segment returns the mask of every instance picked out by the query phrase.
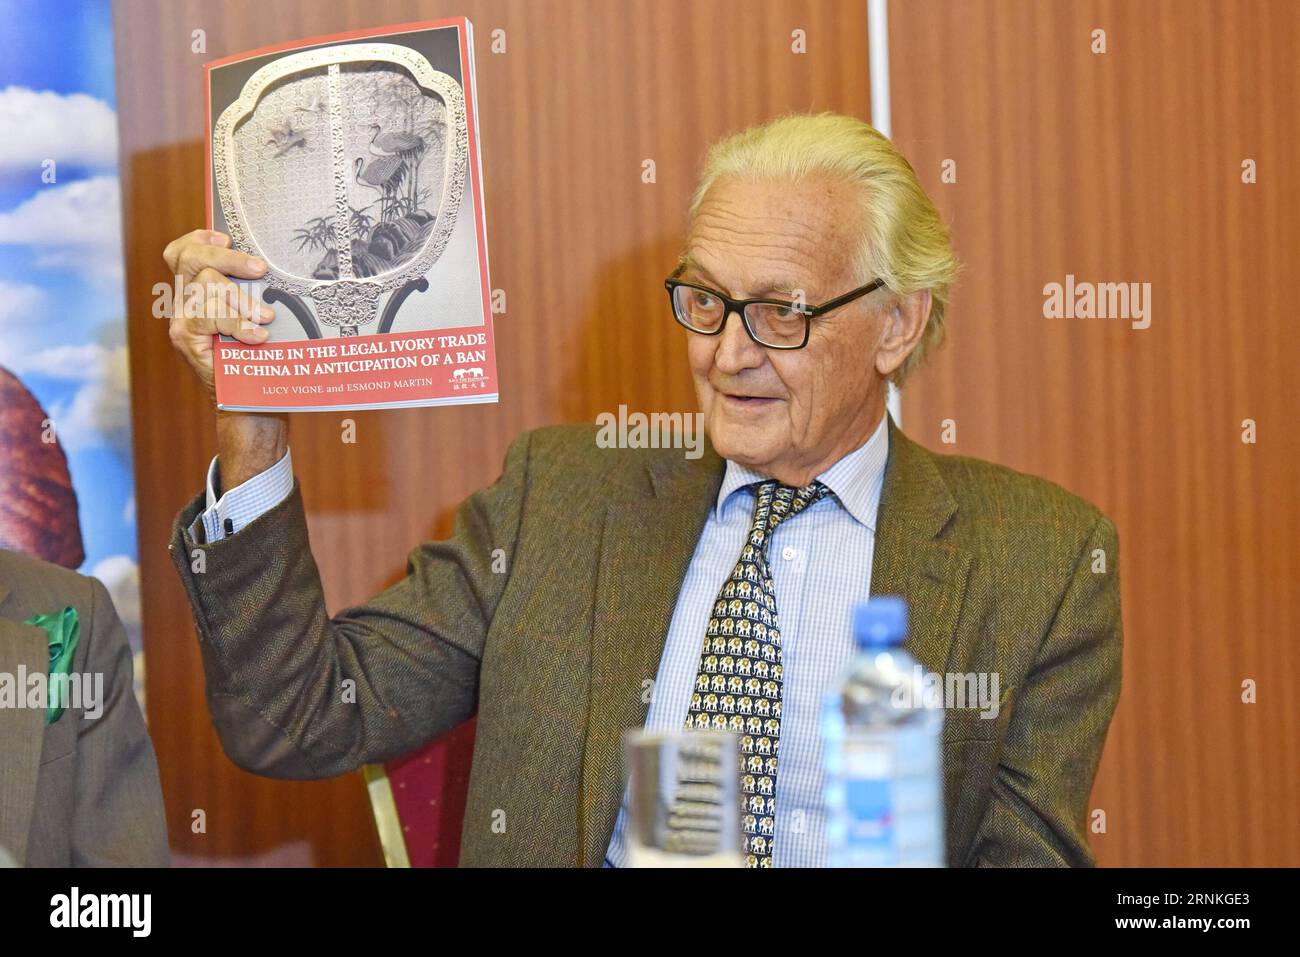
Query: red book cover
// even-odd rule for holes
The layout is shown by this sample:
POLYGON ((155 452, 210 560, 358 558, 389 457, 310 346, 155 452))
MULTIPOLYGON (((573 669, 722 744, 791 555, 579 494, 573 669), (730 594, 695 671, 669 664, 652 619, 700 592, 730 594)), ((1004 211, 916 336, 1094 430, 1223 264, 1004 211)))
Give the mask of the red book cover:
POLYGON ((227 410, 290 411, 374 409, 497 401, 498 397, 474 76, 472 25, 464 17, 320 37, 251 51, 207 64, 208 175, 207 206, 210 227, 231 235, 235 247, 268 263, 264 279, 240 284, 276 311, 265 342, 251 346, 221 334, 214 338, 214 367, 218 406, 227 410))

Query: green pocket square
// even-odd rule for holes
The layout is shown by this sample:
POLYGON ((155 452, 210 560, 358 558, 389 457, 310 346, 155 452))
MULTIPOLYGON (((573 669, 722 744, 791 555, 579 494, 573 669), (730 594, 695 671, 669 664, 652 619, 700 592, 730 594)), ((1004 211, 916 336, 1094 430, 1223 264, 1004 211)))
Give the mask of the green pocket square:
MULTIPOLYGON (((48 614, 37 614, 23 622, 46 630, 49 643, 49 678, 68 674, 79 639, 79 618, 75 607, 69 606, 60 611, 48 614)), ((61 716, 66 706, 67 683, 50 680, 46 719, 46 726, 50 725, 61 716)))

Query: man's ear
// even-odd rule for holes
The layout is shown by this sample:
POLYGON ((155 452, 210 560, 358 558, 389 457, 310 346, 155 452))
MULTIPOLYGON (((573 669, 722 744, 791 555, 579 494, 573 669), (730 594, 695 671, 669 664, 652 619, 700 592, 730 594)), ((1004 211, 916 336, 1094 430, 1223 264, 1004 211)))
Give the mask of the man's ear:
POLYGON ((881 341, 876 353, 875 362, 878 373, 883 377, 891 376, 903 363, 919 343, 927 325, 932 305, 931 292, 927 289, 896 298, 884 311, 884 324, 881 341))

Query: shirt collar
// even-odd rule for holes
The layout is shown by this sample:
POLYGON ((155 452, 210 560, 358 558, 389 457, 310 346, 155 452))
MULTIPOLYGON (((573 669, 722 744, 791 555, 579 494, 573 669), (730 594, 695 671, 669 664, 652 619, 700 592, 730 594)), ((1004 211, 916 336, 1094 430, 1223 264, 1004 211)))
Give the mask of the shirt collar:
MULTIPOLYGON (((888 454, 888 413, 886 411, 872 436, 866 443, 843 457, 818 476, 818 480, 825 484, 854 519, 874 532, 888 454)), ((765 481, 768 477, 728 459, 725 472, 718 494, 715 509, 715 519, 721 520, 725 504, 732 495, 751 484, 765 481)))

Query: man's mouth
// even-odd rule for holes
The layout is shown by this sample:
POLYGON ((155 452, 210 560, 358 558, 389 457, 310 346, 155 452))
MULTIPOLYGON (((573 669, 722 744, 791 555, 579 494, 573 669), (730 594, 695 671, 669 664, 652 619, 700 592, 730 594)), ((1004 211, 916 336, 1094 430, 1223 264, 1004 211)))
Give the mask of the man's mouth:
POLYGON ((723 398, 728 404, 743 408, 755 408, 771 404, 779 401, 776 397, 731 393, 723 392, 723 398))

